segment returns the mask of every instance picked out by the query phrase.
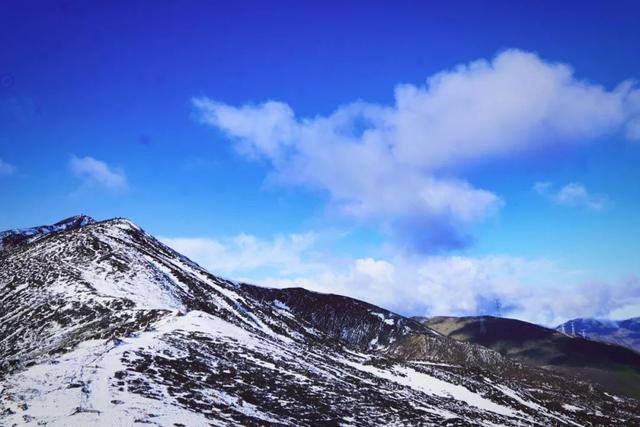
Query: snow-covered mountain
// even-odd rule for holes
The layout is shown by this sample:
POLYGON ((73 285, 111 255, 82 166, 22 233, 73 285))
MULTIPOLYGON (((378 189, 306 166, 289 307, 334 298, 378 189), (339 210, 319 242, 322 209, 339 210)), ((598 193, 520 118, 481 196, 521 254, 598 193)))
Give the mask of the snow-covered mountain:
POLYGON ((45 236, 51 233, 64 231, 69 229, 73 229, 81 227, 95 221, 91 218, 85 215, 77 215, 62 220, 52 225, 39 226, 30 228, 9 230, 0 233, 0 251, 7 250, 14 248, 23 244, 27 244, 45 236))
POLYGON ((525 367, 489 349, 450 339, 417 322, 364 302, 342 296, 321 294, 299 289, 267 289, 218 278, 153 238, 128 220, 118 219, 98 222, 82 217, 55 226, 8 232, 2 236, 28 236, 3 245, 0 258, 0 425, 132 425, 139 422, 167 426, 232 425, 631 425, 640 423, 638 401, 608 394, 597 387, 537 368, 525 367))
POLYGON ((611 343, 627 347, 640 353, 640 317, 618 320, 619 321, 587 318, 582 318, 574 319, 559 325, 556 329, 561 332, 568 335, 577 336, 599 341, 611 343))

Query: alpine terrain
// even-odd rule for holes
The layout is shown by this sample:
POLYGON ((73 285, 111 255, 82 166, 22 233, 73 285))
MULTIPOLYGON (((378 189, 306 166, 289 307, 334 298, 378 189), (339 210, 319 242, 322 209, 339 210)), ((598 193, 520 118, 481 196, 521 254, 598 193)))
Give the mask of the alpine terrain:
POLYGON ((640 354, 630 349, 608 343, 594 341, 578 336, 569 335, 556 330, 519 320, 489 316, 461 317, 415 318, 434 330, 455 339, 484 346, 499 352, 503 355, 529 365, 539 366, 596 383, 610 393, 624 395, 640 399, 640 354))
POLYGON ((640 317, 636 317, 623 320, 616 321, 585 318, 574 319, 559 325, 556 329, 565 334, 587 338, 594 340, 616 344, 630 348, 640 352, 640 317))
POLYGON ((80 215, 50 226, 4 232, 0 237, 0 425, 68 425, 75 426, 148 424, 166 426, 244 425, 513 425, 521 426, 640 425, 640 402, 565 374, 523 364, 486 347, 450 338, 417 321, 348 297, 315 293, 302 289, 267 289, 216 277, 123 218, 98 222, 80 215))

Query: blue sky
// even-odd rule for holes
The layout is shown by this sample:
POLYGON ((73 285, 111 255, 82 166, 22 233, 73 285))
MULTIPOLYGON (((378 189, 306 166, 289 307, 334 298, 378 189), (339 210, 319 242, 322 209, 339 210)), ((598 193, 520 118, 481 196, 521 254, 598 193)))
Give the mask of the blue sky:
POLYGON ((99 219, 126 216, 218 274, 274 286, 298 285, 356 296, 407 314, 459 314, 496 313, 547 323, 578 316, 621 317, 640 315, 640 185, 640 93, 633 79, 640 79, 639 7, 633 2, 564 2, 550 6, 541 2, 446 2, 245 2, 104 2, 45 1, 30 3, 7 1, 0 6, 0 229, 48 223, 82 211, 99 219))

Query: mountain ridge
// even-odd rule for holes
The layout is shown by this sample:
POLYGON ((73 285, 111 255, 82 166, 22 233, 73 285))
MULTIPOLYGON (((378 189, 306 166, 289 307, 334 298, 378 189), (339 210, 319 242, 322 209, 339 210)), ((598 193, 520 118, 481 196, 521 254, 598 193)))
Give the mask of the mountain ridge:
POLYGON ((640 353, 640 317, 636 317, 620 320, 611 320, 588 318, 578 318, 570 320, 556 327, 555 329, 568 335, 579 336, 598 341, 610 343, 627 347, 640 353))
POLYGON ((456 317, 438 316, 430 318, 415 318, 424 324, 447 336, 463 341, 481 345, 494 350, 505 356, 533 366, 538 366, 596 382, 610 392, 623 394, 640 399, 640 354, 630 349, 611 343, 605 343, 565 334, 555 329, 545 327, 515 319, 502 318, 491 316, 478 316, 456 317))
POLYGON ((303 290, 262 288, 217 277, 165 245, 127 219, 113 219, 48 233, 46 237, 27 241, 3 254, 0 260, 0 398, 0 423, 64 425, 153 423, 163 425, 245 424, 250 425, 446 425, 499 425, 600 424, 622 425, 639 420, 635 400, 609 395, 591 385, 521 365, 489 349, 447 338, 408 318, 352 298, 303 290))
POLYGON ((88 224, 94 223, 96 221, 89 216, 83 214, 79 214, 64 219, 50 225, 44 225, 33 227, 7 230, 0 232, 0 256, 3 251, 12 249, 46 236, 47 235, 67 230, 76 229, 88 224))

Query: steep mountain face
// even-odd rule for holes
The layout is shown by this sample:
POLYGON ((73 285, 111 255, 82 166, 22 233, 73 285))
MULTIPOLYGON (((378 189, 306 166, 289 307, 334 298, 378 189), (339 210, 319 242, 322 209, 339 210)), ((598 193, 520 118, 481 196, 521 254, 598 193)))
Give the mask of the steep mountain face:
POLYGON ((494 350, 503 355, 530 365, 544 367, 576 377, 590 380, 612 393, 640 398, 640 354, 624 347, 589 340, 581 337, 569 336, 558 331, 518 320, 485 316, 477 317, 449 317, 415 318, 427 326, 447 336, 461 341, 480 345, 494 350))
POLYGON ((315 328, 361 351, 374 351, 404 357, 411 353, 411 358, 436 362, 454 362, 477 367, 502 365, 511 363, 495 352, 447 339, 414 319, 406 318, 376 306, 348 297, 337 295, 315 293, 301 288, 271 289, 242 284, 243 289, 262 302, 273 304, 283 304, 300 319, 310 324, 315 328))
POLYGON ((640 423, 637 400, 614 396, 590 384, 512 362, 492 350, 448 338, 415 321, 348 297, 320 294, 300 289, 266 289, 217 278, 161 243, 127 220, 115 219, 44 230, 0 251, 0 425, 131 425, 137 423, 161 425, 388 425, 627 425, 640 423))
POLYGON ((559 326, 555 329, 567 335, 579 336, 593 340, 611 343, 627 347, 640 353, 640 317, 617 321, 580 318, 571 320, 559 326))

